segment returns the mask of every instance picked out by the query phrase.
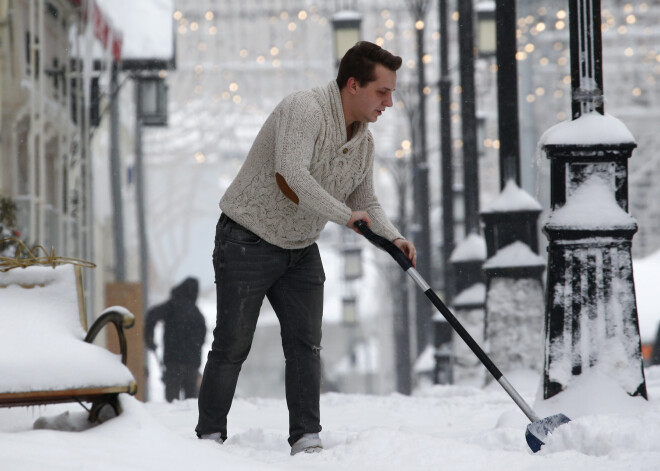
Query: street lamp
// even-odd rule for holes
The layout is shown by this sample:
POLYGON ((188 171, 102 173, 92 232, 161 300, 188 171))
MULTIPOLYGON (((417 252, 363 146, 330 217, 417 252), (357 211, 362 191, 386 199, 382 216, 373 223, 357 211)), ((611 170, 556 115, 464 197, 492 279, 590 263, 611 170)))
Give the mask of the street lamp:
POLYGON ((361 247, 351 247, 343 249, 344 261, 344 280, 349 281, 356 280, 362 276, 362 272, 361 247))
POLYGON ((163 126, 167 125, 167 91, 164 79, 157 76, 140 77, 137 81, 138 93, 137 111, 138 117, 144 126, 163 126))
POLYGON ((360 40, 360 30, 362 15, 358 12, 347 10, 343 10, 334 14, 332 18, 333 31, 334 35, 335 56, 337 65, 338 65, 345 53, 360 40))
POLYGON ((148 289, 149 280, 148 275, 149 255, 146 223, 145 184, 145 176, 142 139, 142 129, 143 125, 152 126, 167 126, 167 89, 163 78, 156 75, 143 75, 138 72, 134 74, 136 115, 135 124, 135 150, 136 194, 140 263, 140 278, 142 285, 142 302, 144 313, 147 309, 149 296, 148 289))
POLYGON ((477 148, 479 156, 483 156, 485 153, 486 126, 486 115, 482 112, 477 112, 476 116, 477 132, 477 148))
POLYGON ((358 318, 357 300, 355 296, 348 296, 343 298, 342 303, 342 319, 345 326, 354 327, 358 321, 357 316, 358 318))
POLYGON ((475 6, 477 21, 477 47, 479 57, 486 58, 494 57, 497 49, 496 36, 495 1, 482 1, 475 6))

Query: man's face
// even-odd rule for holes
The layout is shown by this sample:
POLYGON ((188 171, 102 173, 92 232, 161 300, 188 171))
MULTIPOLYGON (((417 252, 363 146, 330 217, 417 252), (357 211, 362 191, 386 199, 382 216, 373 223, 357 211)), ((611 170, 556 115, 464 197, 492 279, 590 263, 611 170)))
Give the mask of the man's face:
POLYGON ((380 64, 376 64, 374 71, 376 79, 362 86, 355 82, 355 103, 354 114, 358 121, 365 122, 376 122, 377 118, 384 112, 386 108, 393 106, 392 94, 396 86, 396 72, 391 70, 380 64))

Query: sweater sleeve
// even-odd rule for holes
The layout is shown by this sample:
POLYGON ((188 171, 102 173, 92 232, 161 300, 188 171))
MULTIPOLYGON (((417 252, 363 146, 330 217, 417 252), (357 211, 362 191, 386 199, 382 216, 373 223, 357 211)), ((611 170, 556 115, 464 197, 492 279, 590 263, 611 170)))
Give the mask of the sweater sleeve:
POLYGON ((328 193, 316 180, 310 173, 311 159, 314 153, 315 144, 320 135, 322 124, 322 110, 319 105, 304 95, 300 94, 292 96, 290 101, 281 108, 277 118, 275 156, 275 170, 280 187, 285 194, 302 208, 321 215, 328 220, 341 225, 347 224, 351 215, 351 209, 328 193))
POLYGON ((373 182, 373 143, 369 147, 369 162, 366 174, 364 179, 348 198, 347 203, 352 210, 359 210, 366 211, 369 215, 371 219, 371 229, 376 233, 392 241, 399 238, 404 238, 390 221, 378 200, 375 194, 373 182))

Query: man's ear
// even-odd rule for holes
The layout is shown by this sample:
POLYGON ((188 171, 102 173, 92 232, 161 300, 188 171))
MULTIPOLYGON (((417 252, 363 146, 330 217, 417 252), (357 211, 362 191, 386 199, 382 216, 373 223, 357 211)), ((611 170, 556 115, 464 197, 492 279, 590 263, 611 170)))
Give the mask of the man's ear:
POLYGON ((359 84, 357 80, 353 77, 349 77, 349 78, 346 85, 348 91, 353 95, 355 95, 359 86, 359 84))

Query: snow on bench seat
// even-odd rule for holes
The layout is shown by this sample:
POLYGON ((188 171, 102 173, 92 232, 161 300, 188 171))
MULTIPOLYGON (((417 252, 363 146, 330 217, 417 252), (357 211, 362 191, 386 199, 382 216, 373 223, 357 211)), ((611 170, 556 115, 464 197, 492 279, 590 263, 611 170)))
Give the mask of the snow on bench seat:
POLYGON ((69 264, 55 267, 35 266, 13 269, 0 275, 0 373, 0 394, 93 389, 109 391, 118 387, 127 388, 134 380, 130 371, 121 361, 120 355, 115 354, 99 346, 85 342, 86 332, 81 319, 74 265, 69 264))

